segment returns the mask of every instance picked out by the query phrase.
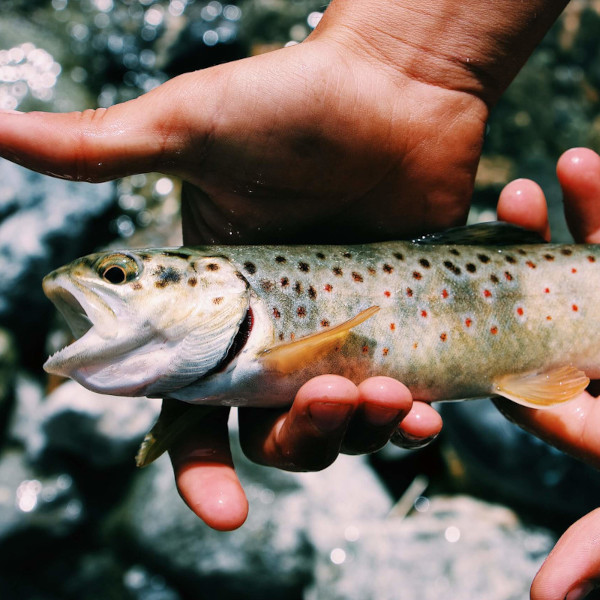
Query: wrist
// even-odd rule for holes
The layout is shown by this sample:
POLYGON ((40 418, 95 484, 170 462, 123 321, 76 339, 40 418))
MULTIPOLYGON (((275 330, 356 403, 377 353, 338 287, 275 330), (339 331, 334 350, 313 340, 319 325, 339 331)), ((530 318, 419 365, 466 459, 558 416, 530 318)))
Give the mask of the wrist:
POLYGON ((319 26, 314 32, 313 37, 327 37, 343 45, 346 50, 404 76, 428 84, 476 95, 490 106, 495 103, 560 13, 567 0, 505 0, 501 3, 490 4, 487 0, 433 0, 426 4, 412 0, 388 0, 383 3, 372 0, 333 0, 319 26))

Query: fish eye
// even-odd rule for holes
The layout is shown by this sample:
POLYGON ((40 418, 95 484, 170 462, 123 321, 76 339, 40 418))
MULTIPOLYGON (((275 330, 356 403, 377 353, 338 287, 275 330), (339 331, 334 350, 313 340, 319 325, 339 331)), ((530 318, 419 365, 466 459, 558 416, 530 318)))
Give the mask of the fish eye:
POLYGON ((98 265, 97 269, 99 274, 104 281, 115 285, 119 285, 136 279, 139 275, 141 270, 136 261, 130 256, 123 254, 113 254, 104 258, 98 265))

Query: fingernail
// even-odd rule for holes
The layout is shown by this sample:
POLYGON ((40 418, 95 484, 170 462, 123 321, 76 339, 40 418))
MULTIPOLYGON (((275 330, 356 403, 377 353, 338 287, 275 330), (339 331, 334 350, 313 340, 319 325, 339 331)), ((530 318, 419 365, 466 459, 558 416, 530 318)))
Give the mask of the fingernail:
POLYGON ((565 600, 583 600, 589 593, 595 589, 594 583, 589 581, 585 581, 580 583, 575 587, 570 590, 565 597, 565 600))
POLYGON ((315 426, 323 433, 330 433, 343 426, 349 419, 353 410, 353 405, 344 404, 329 402, 318 402, 310 405, 308 409, 309 414, 315 426))
POLYGON ((365 404, 364 407, 364 413, 366 418, 372 425, 379 426, 383 426, 391 423, 400 416, 400 412, 396 409, 379 405, 365 404))
POLYGON ((406 449, 418 449, 426 446, 437 438, 438 434, 425 438, 415 437, 398 430, 392 435, 391 441, 393 444, 406 449))

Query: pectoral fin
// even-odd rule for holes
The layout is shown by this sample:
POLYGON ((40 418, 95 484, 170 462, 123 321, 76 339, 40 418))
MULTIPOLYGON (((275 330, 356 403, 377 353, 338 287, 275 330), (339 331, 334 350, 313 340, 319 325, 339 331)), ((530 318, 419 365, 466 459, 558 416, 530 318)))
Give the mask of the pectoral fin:
POLYGON ((498 378, 494 381, 494 393, 514 401, 524 406, 535 408, 548 408, 561 403, 566 402, 576 397, 583 392, 589 383, 589 378, 581 371, 572 366, 564 366, 547 371, 505 375, 498 378))
POLYGON ((212 406, 200 406, 185 404, 179 401, 166 399, 163 403, 163 407, 159 416, 153 427, 145 436, 135 458, 137 467, 146 467, 157 459, 165 452, 169 450, 173 443, 188 431, 195 428, 198 423, 209 413, 216 408, 212 406))
POLYGON ((276 371, 285 374, 293 372, 323 356, 344 344, 350 333, 351 329, 359 325, 379 311, 379 306, 372 306, 349 320, 339 325, 321 332, 307 336, 293 342, 282 344, 266 350, 259 357, 267 369, 276 371))

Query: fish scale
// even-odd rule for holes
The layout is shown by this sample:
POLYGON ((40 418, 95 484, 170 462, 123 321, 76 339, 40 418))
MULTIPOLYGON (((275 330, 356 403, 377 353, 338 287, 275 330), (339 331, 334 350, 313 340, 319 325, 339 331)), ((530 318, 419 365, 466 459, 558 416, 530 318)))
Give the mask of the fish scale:
POLYGON ((44 290, 64 314, 79 340, 51 357, 44 366, 49 371, 72 377, 91 389, 112 394, 164 396, 200 404, 277 405, 289 403, 299 386, 312 376, 336 372, 358 382, 371 375, 388 375, 404 381, 415 397, 429 401, 487 396, 496 393, 530 406, 544 406, 569 399, 584 389, 589 377, 599 377, 600 325, 594 302, 600 280, 600 252, 596 246, 517 243, 507 245, 498 240, 495 228, 465 228, 443 239, 344 246, 208 246, 195 248, 130 250, 86 256, 46 276, 44 290))

